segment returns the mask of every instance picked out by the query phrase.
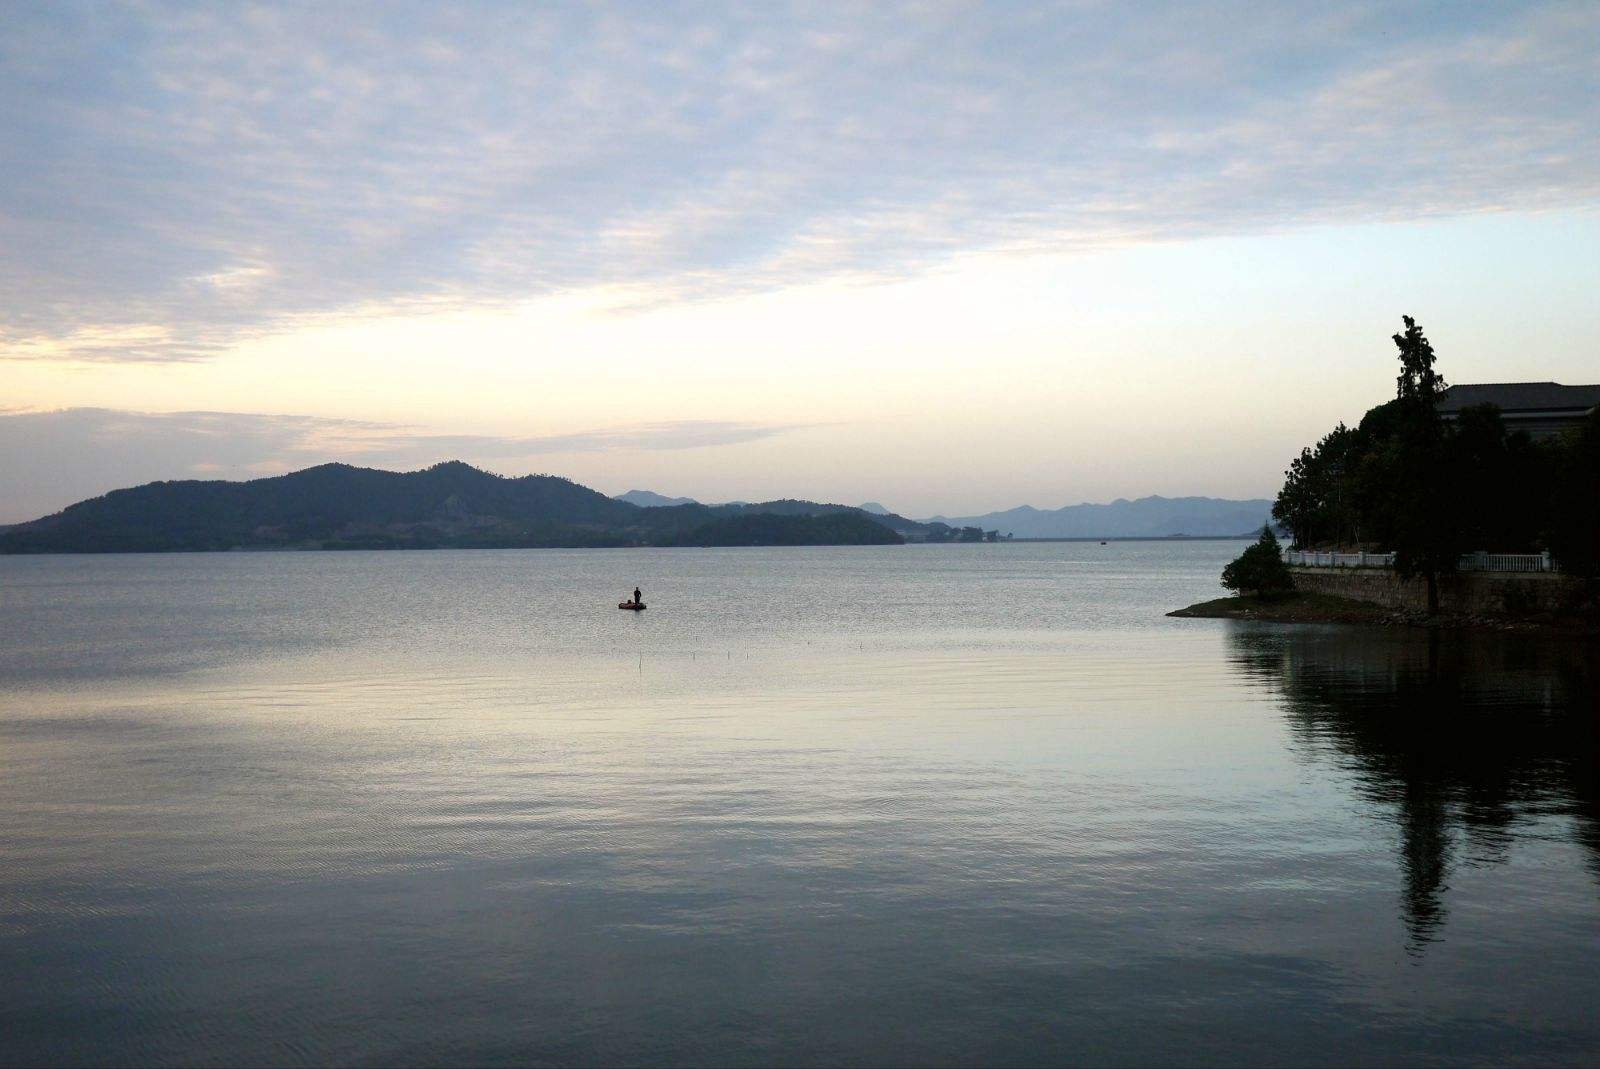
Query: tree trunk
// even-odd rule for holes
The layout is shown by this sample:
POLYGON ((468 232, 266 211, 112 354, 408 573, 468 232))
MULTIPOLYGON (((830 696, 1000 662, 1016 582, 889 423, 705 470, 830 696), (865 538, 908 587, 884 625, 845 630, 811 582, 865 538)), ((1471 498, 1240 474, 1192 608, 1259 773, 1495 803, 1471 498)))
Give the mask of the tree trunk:
POLYGON ((1430 569, 1426 574, 1427 606, 1428 615, 1437 615, 1439 610, 1439 603, 1437 573, 1430 569))

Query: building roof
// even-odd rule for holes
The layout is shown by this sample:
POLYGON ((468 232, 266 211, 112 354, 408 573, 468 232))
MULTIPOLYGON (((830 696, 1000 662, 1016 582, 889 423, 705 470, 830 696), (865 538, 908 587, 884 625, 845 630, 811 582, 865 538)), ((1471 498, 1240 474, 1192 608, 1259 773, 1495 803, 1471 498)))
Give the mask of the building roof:
POLYGON ((1448 387, 1435 406, 1440 413, 1453 414, 1472 406, 1493 404, 1503 412, 1539 411, 1567 411, 1583 413, 1600 404, 1600 384, 1570 386, 1548 381, 1487 384, 1461 384, 1448 387))

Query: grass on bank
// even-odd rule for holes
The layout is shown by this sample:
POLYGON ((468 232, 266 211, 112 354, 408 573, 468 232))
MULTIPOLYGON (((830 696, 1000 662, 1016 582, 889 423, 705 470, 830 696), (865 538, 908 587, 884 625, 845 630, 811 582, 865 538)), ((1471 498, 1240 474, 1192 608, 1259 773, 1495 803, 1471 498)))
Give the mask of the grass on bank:
POLYGON ((1383 622, 1395 615, 1395 611, 1375 604, 1318 593, 1296 591, 1268 596, 1243 595, 1214 599, 1168 613, 1172 617, 1252 620, 1288 623, 1372 623, 1383 622))

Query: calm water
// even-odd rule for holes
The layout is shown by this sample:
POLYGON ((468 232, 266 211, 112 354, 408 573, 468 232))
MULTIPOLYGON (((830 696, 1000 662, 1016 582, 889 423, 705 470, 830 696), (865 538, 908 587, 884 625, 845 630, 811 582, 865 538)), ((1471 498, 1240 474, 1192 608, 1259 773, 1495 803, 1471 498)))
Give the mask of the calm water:
POLYGON ((1593 1063, 1600 1055, 1600 811, 1595 647, 1507 638, 1164 619, 1162 612, 1208 596, 1235 543, 842 548, 838 549, 199 555, 0 559, 0 1063, 194 1063, 1593 1063), (652 608, 636 616, 611 607, 638 582, 652 608))

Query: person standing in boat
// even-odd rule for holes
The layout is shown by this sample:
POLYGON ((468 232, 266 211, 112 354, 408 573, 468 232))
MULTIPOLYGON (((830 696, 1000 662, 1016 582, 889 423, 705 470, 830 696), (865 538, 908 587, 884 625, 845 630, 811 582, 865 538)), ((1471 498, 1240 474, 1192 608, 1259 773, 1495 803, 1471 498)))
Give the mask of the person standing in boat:
POLYGON ((637 586, 633 592, 633 602, 635 605, 642 604, 641 592, 637 586))

